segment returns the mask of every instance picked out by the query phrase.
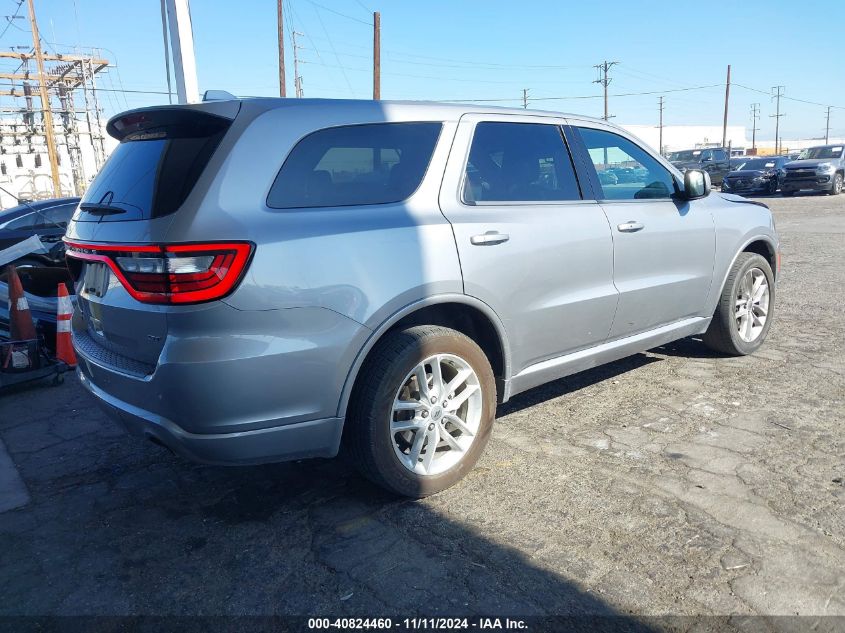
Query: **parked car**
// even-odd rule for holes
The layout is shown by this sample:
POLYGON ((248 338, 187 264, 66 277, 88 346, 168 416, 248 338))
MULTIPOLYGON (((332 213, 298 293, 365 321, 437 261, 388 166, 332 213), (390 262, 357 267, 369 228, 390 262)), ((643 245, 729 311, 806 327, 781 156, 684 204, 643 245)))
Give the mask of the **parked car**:
POLYGON ((785 156, 776 156, 772 157, 748 157, 728 174, 722 182, 722 191, 745 195, 749 194, 760 193, 772 195, 778 191, 784 176, 784 166, 789 162, 789 158, 785 156))
POLYGON ((79 205, 65 237, 79 304, 71 325, 83 385, 126 427, 190 458, 213 463, 251 463, 336 455, 342 443, 364 475, 398 494, 419 497, 442 490, 466 476, 489 439, 497 404, 537 385, 685 337, 700 334, 707 345, 725 354, 748 354, 760 347, 771 325, 780 245, 768 207, 733 195, 711 193, 708 173, 690 169, 683 175, 635 137, 604 121, 545 112, 382 101, 245 99, 134 110, 111 119, 106 129, 120 142, 79 205), (607 168, 606 157, 618 164, 636 164, 644 175, 639 182, 604 186, 598 174, 607 168))
POLYGON ((729 159, 729 166, 731 171, 736 169, 747 160, 750 158, 756 158, 753 156, 731 156, 729 159))
POLYGON ((597 172, 598 177, 601 184, 606 185, 604 184, 613 185, 618 184, 619 181, 617 175, 613 171, 609 170, 603 170, 597 172))
POLYGON ((705 148, 679 151, 670 153, 669 158, 673 165, 682 172, 688 169, 701 169, 709 173, 713 186, 721 186, 724 177, 730 172, 730 159, 727 151, 722 148, 705 148))
POLYGON ((845 179, 845 145, 839 145, 827 145, 810 148, 801 151, 798 159, 786 165, 781 190, 782 196, 790 196, 801 190, 820 191, 832 195, 837 195, 841 193, 845 179))
POLYGON ((80 199, 76 198, 60 198, 26 202, 12 208, 0 211, 0 251, 37 234, 41 241, 49 250, 46 254, 31 253, 13 263, 19 268, 33 267, 49 265, 64 265, 64 245, 62 241, 68 223, 80 199))

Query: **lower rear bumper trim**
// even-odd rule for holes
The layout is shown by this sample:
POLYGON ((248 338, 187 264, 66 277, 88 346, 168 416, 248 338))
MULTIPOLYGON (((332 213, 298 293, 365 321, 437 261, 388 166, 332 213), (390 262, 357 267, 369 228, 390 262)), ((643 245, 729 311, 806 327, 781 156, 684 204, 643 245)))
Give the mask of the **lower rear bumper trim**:
POLYGON ((220 434, 199 434, 186 431, 171 421, 114 398, 96 386, 82 371, 77 373, 84 387, 92 393, 103 410, 111 417, 120 421, 131 434, 154 439, 184 458, 203 463, 223 465, 243 465, 285 461, 314 457, 334 457, 338 454, 343 424, 343 418, 327 418, 240 432, 220 434))

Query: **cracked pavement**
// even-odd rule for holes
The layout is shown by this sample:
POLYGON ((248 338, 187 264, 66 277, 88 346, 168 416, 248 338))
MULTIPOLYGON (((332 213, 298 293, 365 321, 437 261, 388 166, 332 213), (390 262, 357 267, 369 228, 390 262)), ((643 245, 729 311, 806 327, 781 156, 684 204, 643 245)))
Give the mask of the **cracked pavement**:
MULTIPOLYGON (((685 340, 532 390, 499 407, 497 425, 485 456, 465 480, 451 490, 421 501, 396 500, 362 480, 344 462, 319 460, 244 468, 218 468, 187 463, 158 447, 128 436, 102 414, 72 376, 62 386, 24 389, 0 398, 0 436, 29 492, 29 504, 0 514, 0 615, 213 615, 217 614, 408 615, 465 614, 778 615, 845 616, 845 319, 841 305, 845 286, 845 197, 769 198, 783 239, 784 273, 778 285, 775 322, 766 345, 753 357, 725 358, 710 354, 697 340, 685 340)), ((844 621, 818 619, 818 630, 832 630, 844 621)))

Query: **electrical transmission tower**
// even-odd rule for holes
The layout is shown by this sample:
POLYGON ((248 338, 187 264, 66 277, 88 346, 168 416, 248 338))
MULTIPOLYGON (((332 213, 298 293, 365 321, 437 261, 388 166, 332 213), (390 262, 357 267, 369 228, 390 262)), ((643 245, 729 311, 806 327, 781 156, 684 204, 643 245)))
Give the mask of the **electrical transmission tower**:
POLYGON ((829 143, 830 120, 830 116, 831 106, 827 106, 826 113, 825 137, 825 144, 829 143))
POLYGON ((620 63, 616 61, 611 62, 605 61, 600 64, 594 66, 598 72, 598 78, 592 83, 598 83, 603 86, 604 98, 604 114, 602 118, 608 121, 611 117, 608 112, 608 85, 612 80, 608 75, 610 69, 615 65, 620 63))
POLYGON ((658 149, 660 154, 663 155, 663 123, 664 101, 664 96, 659 96, 659 144, 658 149))
POLYGON ((104 132, 95 76, 110 65, 93 49, 90 55, 63 54, 43 49, 35 13, 34 0, 21 0, 28 9, 32 46, 10 47, 17 50, 0 51, 0 96, 12 98, 0 108, 0 178, 16 197, 33 199, 81 194, 92 176, 105 161, 104 132))
POLYGON ((298 49, 303 48, 297 44, 297 36, 302 36, 303 34, 296 31, 292 31, 292 44, 294 60, 294 76, 295 98, 303 98, 302 78, 299 72, 299 66, 298 49))
POLYGON ((785 87, 780 85, 778 86, 772 87, 773 94, 771 98, 776 101, 776 114, 768 115, 776 119, 775 142, 775 154, 780 154, 779 122, 779 118, 786 115, 780 112, 780 100, 784 93, 785 87))
POLYGON ((756 133, 760 129, 756 126, 760 116, 759 111, 760 104, 758 103, 751 104, 752 126, 752 149, 756 150, 756 133))

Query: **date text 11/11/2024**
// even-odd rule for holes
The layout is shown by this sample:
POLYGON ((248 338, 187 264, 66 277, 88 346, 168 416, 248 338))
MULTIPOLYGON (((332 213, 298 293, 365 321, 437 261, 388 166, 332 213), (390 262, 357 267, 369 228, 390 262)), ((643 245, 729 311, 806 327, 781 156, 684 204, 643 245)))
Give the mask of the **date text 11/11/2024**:
POLYGON ((465 630, 471 629, 486 630, 524 630, 529 627, 524 620, 505 618, 432 618, 417 617, 398 620, 388 618, 308 618, 308 630, 334 629, 361 630, 465 630))

